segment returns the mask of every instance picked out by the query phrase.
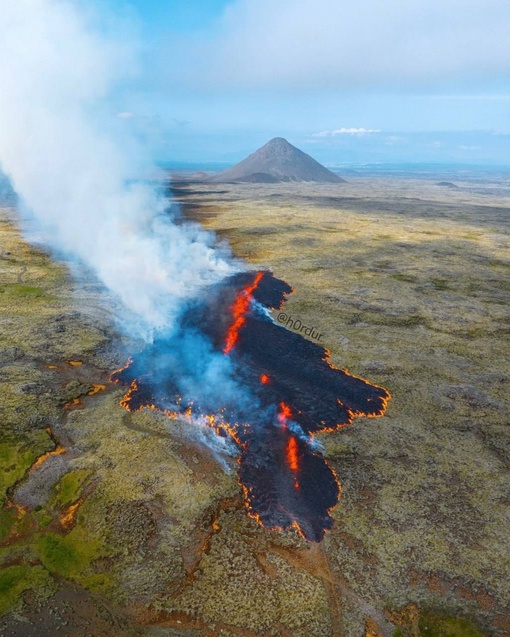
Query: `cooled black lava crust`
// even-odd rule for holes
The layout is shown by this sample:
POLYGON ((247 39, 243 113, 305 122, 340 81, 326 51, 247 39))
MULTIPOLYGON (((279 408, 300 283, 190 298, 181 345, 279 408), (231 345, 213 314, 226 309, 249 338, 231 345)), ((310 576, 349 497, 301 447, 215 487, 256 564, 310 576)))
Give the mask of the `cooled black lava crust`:
MULTIPOLYGON (((386 390, 331 366, 324 348, 274 322, 267 310, 281 308, 292 288, 268 272, 245 272, 229 278, 209 290, 186 311, 176 332, 160 338, 134 357, 130 365, 112 375, 113 380, 131 386, 122 404, 132 411, 148 406, 174 413, 183 413, 187 408, 194 415, 216 414, 213 426, 224 435, 231 435, 239 447, 239 474, 249 512, 268 528, 287 528, 293 525, 310 541, 320 541, 332 524, 330 510, 339 502, 340 486, 334 473, 313 443, 313 434, 346 426, 357 416, 379 416, 384 413, 389 394, 386 390), (218 390, 218 403, 209 377, 204 375, 204 360, 217 360, 228 356, 226 376, 240 389, 227 397, 218 390), (234 322, 233 306, 244 295, 246 307, 234 346, 228 353, 224 353, 227 336, 234 322), (197 350, 196 361, 186 350, 186 343, 197 350)), ((227 380, 217 377, 218 388, 227 380)))

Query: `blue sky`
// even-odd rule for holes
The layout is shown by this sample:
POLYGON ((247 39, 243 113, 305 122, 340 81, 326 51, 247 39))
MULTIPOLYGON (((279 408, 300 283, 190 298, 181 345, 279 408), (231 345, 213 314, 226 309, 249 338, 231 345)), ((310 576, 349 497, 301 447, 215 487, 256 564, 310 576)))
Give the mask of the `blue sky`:
POLYGON ((104 0, 102 4, 133 21, 140 41, 143 62, 138 78, 122 93, 116 105, 124 123, 150 139, 159 159, 191 161, 206 160, 233 160, 275 135, 283 135, 324 161, 352 161, 366 153, 367 161, 396 160, 510 163, 510 95, 510 8, 507 0, 388 0, 360 0, 355 4, 337 0, 104 0))
POLYGON ((229 0, 133 0, 129 3, 117 0, 112 0, 112 6, 125 7, 131 5, 143 22, 149 33, 172 30, 179 32, 187 32, 202 28, 208 28, 213 20, 220 17, 229 0))

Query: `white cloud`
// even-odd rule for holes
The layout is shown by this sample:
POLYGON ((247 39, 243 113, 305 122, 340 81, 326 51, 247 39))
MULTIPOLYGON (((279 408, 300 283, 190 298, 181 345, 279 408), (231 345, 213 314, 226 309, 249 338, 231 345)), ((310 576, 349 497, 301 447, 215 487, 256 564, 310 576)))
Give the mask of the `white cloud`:
POLYGON ((234 85, 250 89, 265 87, 286 89, 325 88, 332 90, 370 86, 406 85, 413 84, 430 87, 432 82, 469 80, 472 84, 477 78, 504 77, 510 69, 510 13, 508 0, 394 0, 384 3, 379 0, 359 0, 355 4, 332 0, 235 0, 228 5, 213 38, 189 41, 182 78, 190 77, 220 88, 234 85))
POLYGON ((353 128, 341 128, 329 131, 323 131, 316 133, 312 134, 312 137, 317 137, 321 138, 334 137, 340 135, 356 135, 361 136, 367 134, 381 133, 381 130, 377 129, 353 128))
POLYGON ((117 113, 117 118, 120 119, 129 120, 127 119, 132 119, 135 117, 134 113, 127 111, 124 111, 117 113))

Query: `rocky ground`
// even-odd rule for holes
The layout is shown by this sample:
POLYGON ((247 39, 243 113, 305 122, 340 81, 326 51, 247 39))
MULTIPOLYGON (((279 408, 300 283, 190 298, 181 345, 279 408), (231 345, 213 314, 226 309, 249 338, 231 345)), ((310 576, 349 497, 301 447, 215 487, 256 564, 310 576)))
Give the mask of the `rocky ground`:
POLYGON ((386 418, 358 420, 352 427, 321 436, 327 458, 341 479, 344 494, 334 514, 336 526, 320 545, 309 545, 295 533, 267 532, 246 516, 231 456, 218 460, 201 440, 207 433, 148 410, 131 415, 118 404, 123 393, 108 378, 139 345, 119 333, 115 326, 116 304, 86 271, 72 279, 65 264, 23 241, 7 201, 0 219, 0 375, 1 387, 0 636, 256 636, 308 637, 509 635, 508 610, 508 437, 505 414, 508 404, 509 357, 508 334, 508 209, 498 194, 441 188, 425 181, 364 179, 336 185, 173 185, 185 211, 230 241, 236 255, 255 265, 266 265, 296 288, 284 312, 321 332, 334 363, 389 389, 393 395, 386 418))

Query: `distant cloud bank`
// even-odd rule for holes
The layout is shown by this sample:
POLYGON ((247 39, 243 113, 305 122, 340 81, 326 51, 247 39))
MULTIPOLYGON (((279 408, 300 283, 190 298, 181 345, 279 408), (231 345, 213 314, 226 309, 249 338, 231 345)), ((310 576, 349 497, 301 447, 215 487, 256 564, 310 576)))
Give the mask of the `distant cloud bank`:
POLYGON ((381 130, 377 129, 353 128, 340 128, 335 130, 327 131, 323 131, 312 134, 312 137, 319 138, 323 138, 334 137, 340 135, 359 135, 374 134, 381 133, 381 130))
MULTIPOLYGON (((392 0, 388 4, 375 0, 360 0, 354 4, 329 0, 233 0, 227 7, 215 28, 179 44, 180 52, 187 63, 180 79, 190 82, 205 82, 220 89, 226 86, 291 90, 327 88, 335 90, 352 88, 410 86, 430 88, 434 83, 468 82, 472 89, 476 82, 494 78, 507 79, 510 68, 510 14, 508 0, 427 0, 392 0)), ((179 73, 178 65, 166 70, 179 73)))

